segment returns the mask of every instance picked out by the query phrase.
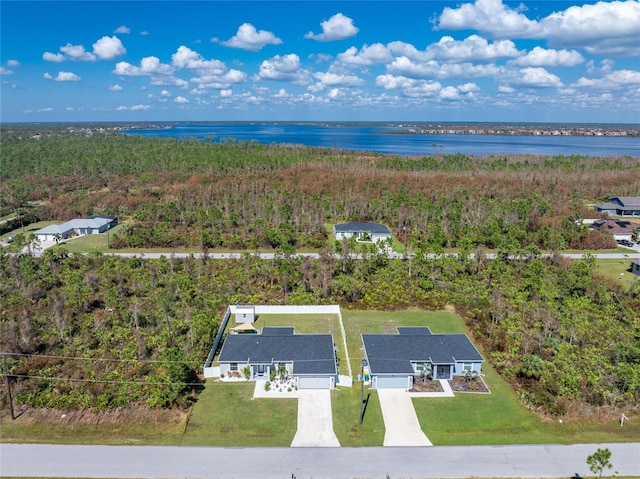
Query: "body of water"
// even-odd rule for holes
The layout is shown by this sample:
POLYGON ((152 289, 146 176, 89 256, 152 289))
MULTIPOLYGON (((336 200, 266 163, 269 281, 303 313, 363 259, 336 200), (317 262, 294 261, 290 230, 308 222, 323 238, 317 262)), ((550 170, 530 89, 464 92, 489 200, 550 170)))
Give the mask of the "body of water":
POLYGON ((401 155, 428 155, 433 153, 483 155, 518 154, 547 155, 582 155, 607 157, 614 156, 640 156, 640 137, 580 136, 479 135, 463 134, 375 134, 395 130, 406 130, 406 127, 348 125, 340 124, 335 125, 278 123, 193 123, 179 123, 171 127, 129 130, 125 133, 154 137, 195 138, 217 142, 231 138, 241 140, 256 141, 262 144, 292 144, 401 155))

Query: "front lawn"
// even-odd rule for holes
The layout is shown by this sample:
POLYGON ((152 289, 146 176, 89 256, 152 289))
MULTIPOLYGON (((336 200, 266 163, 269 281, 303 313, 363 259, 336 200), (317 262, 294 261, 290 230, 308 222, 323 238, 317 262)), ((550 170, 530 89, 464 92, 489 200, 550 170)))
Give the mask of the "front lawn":
POLYGON ((267 447, 274 446, 289 447, 297 430, 297 399, 253 399, 255 382, 226 383, 208 380, 204 389, 199 395, 183 437, 182 444, 190 446, 258 446, 267 447))
POLYGON ((342 447, 371 446, 382 446, 385 432, 384 423, 378 397, 376 391, 364 389, 364 397, 366 404, 362 425, 359 424, 360 416, 360 382, 354 382, 353 388, 342 387, 332 391, 332 407, 334 431, 342 447))
POLYGON ((626 442, 636 441, 640 432, 640 425, 627 422, 622 429, 616 420, 595 418, 588 420, 584 418, 542 419, 523 406, 512 389, 488 364, 484 362, 482 370, 492 394, 456 393, 454 398, 413 398, 413 403, 422 429, 434 445, 495 445, 518 444, 556 444, 626 442))

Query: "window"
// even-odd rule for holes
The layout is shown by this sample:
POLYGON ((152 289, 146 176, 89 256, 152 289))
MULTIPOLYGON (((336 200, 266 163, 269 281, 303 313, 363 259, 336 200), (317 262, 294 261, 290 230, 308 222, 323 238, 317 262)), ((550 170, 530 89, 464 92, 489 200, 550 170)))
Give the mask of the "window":
POLYGON ((238 363, 230 363, 230 371, 238 371, 238 363))
POLYGON ((462 368, 462 372, 471 372, 473 368, 472 367, 472 363, 463 363, 462 368))

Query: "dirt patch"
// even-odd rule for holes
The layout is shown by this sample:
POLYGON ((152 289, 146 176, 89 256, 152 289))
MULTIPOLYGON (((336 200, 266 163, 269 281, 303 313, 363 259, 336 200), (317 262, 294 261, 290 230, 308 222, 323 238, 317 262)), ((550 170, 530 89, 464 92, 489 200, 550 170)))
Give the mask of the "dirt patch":
POLYGON ((454 376, 454 378, 449 381, 451 388, 454 392, 462 392, 485 393, 490 393, 490 391, 482 377, 473 378, 469 380, 465 378, 461 377, 454 376))
POLYGON ((448 304, 444 306, 444 311, 451 312, 455 313, 456 311, 456 307, 454 305, 448 304))
POLYGON ((414 377, 413 387, 409 392, 445 392, 441 385, 439 381, 425 379, 418 377, 414 377))
POLYGON ((64 410, 44 408, 31 408, 19 409, 15 412, 23 422, 35 422, 54 425, 63 425, 67 424, 96 426, 101 425, 123 425, 177 424, 185 420, 187 412, 175 410, 151 410, 142 406, 133 406, 125 408, 119 408, 113 411, 75 410, 64 410))

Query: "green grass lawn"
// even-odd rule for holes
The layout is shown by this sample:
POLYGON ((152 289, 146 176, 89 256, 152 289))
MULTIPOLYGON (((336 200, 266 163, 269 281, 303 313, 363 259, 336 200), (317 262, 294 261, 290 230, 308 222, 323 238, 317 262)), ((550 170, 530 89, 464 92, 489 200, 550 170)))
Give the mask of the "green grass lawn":
POLYGON ((455 398, 413 398, 413 403, 422 428, 434 445, 481 445, 530 444, 555 444, 625 442, 637 441, 640 436, 640 425, 627 422, 622 429, 616 420, 601 421, 565 418, 561 422, 557 419, 543 420, 522 406, 511 387, 488 365, 483 364, 485 380, 492 394, 456 393, 455 398))
POLYGON ((364 392, 365 401, 368 395, 368 402, 364 411, 363 424, 359 425, 360 415, 360 383, 354 382, 354 386, 350 388, 344 387, 332 391, 332 407, 334 431, 342 447, 373 446, 382 446, 385 430, 381 409, 376 391, 368 391, 365 387, 364 392))
POLYGON ((639 276, 635 275, 630 272, 631 263, 632 259, 597 259, 595 262, 596 271, 605 277, 621 284, 626 288, 630 288, 634 283, 640 280, 639 276))
POLYGON ((154 417, 132 419, 117 419, 107 416, 98 421, 87 423, 83 421, 74 421, 74 414, 70 414, 66 421, 59 416, 45 420, 24 415, 12 420, 7 413, 0 416, 0 442, 5 443, 79 444, 124 445, 179 445, 188 419, 186 413, 174 412, 167 414, 161 413, 154 417))
POLYGON ((297 400, 289 398, 285 399, 252 399, 255 386, 255 382, 223 383, 209 380, 193 408, 192 414, 184 433, 182 444, 192 446, 279 446, 286 447, 290 445, 295 435, 297 427, 297 400))

